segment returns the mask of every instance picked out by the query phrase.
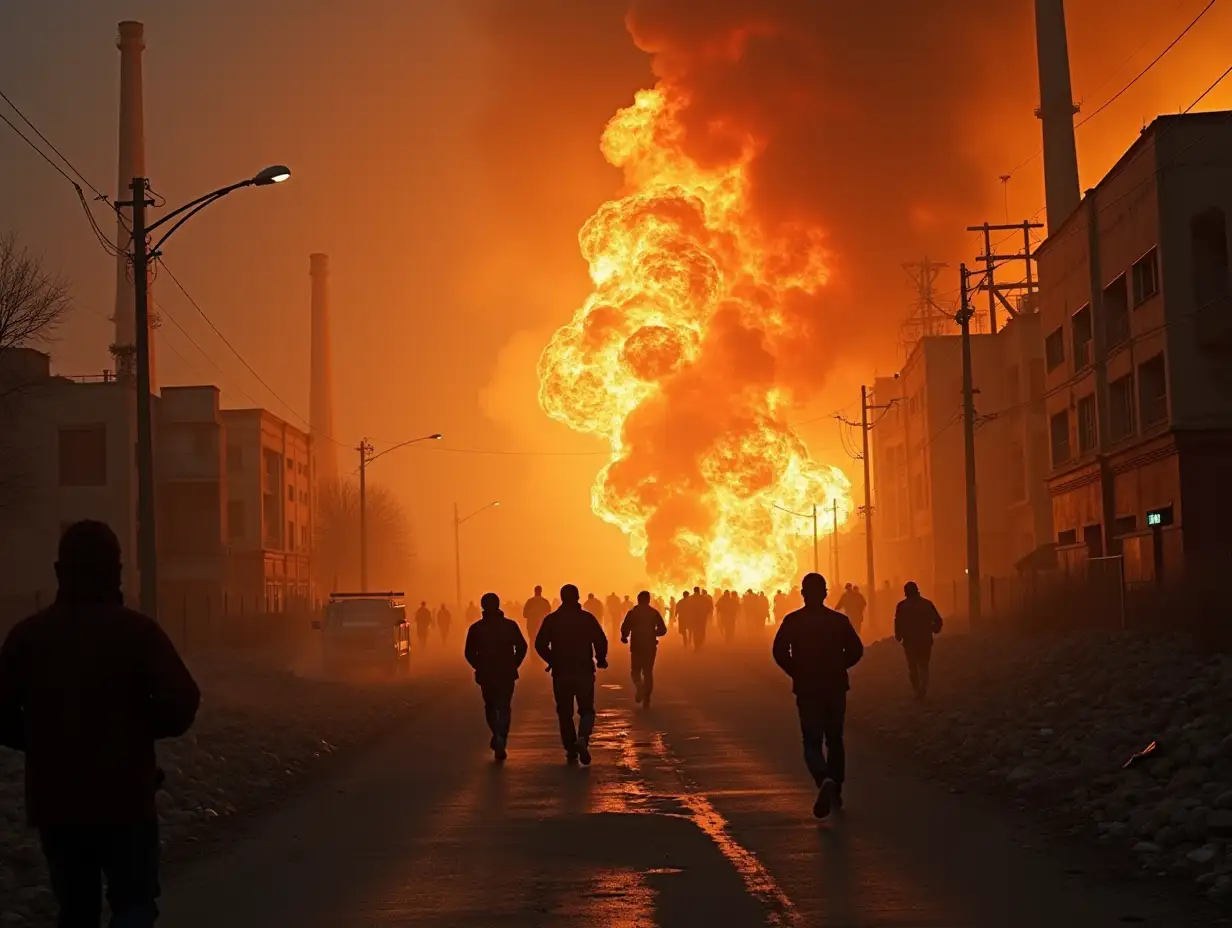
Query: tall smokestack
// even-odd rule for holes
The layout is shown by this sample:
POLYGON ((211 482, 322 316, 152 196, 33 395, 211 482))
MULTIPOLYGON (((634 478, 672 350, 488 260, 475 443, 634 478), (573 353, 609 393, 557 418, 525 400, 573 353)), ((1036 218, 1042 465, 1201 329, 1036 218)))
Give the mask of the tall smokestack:
POLYGON ((1074 120, 1075 109, 1072 97, 1064 6, 1064 0, 1035 0, 1035 12, 1040 101, 1036 114, 1042 121, 1047 215, 1049 232, 1054 231, 1078 206, 1081 200, 1075 143, 1074 120))
POLYGON ((310 254, 311 300, 310 424, 315 472, 318 486, 323 486, 337 478, 337 459, 333 436, 332 372, 329 320, 329 258, 325 253, 310 254))
MULTIPOLYGON (((134 177, 146 175, 144 140, 142 54, 145 47, 142 23, 133 21, 119 22, 117 46, 121 53, 117 200, 132 200, 131 184, 134 177)), ((127 255, 121 254, 117 259, 115 316, 115 341, 111 349, 115 355, 117 374, 126 382, 134 383, 136 368, 135 293, 127 255)), ((117 240, 121 245, 128 241, 131 227, 131 209, 119 208, 118 213, 117 240)), ((150 344, 150 374, 151 392, 156 391, 153 325, 151 320, 150 344)))

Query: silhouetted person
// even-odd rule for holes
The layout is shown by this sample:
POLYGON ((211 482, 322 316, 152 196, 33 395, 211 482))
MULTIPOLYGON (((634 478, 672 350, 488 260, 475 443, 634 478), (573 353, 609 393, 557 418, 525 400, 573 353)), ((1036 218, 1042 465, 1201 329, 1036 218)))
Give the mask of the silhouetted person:
POLYGON ((857 585, 853 585, 848 596, 848 606, 846 611, 857 634, 861 633, 867 606, 867 601, 857 585))
POLYGON ((942 618, 932 601, 921 596, 917 584, 912 580, 904 585, 904 598, 895 608, 894 633, 896 640, 902 643, 908 666, 909 679, 917 698, 923 700, 926 696, 929 683, 929 671, 933 638, 942 628, 942 618))
POLYGON ((691 643, 693 604, 690 600, 690 591, 684 590, 675 610, 678 630, 686 647, 691 643))
POLYGON ((616 637, 621 621, 627 610, 622 608, 621 599, 613 592, 605 599, 603 607, 603 615, 599 616, 607 634, 611 637, 616 637))
POLYGON ((730 643, 734 637, 738 613, 740 609, 740 599, 730 591, 724 591, 715 604, 715 608, 718 615, 720 628, 725 641, 730 643))
POLYGON ((631 675, 635 688, 635 701, 648 708, 654 684, 654 665, 657 654, 658 639, 667 634, 667 629, 661 613, 650 604, 651 597, 648 591, 638 593, 638 602, 626 614, 620 629, 622 643, 629 644, 630 652, 631 675))
POLYGON ((842 612, 850 617, 849 607, 850 607, 851 594, 853 586, 851 583, 846 583, 844 590, 834 607, 838 611, 842 612))
POLYGON ((775 593, 773 609, 775 625, 779 624, 785 616, 788 610, 788 599, 786 594, 781 589, 775 593))
POLYGON ((846 616, 823 605, 827 592, 825 578, 816 573, 809 573, 802 579, 801 590, 805 605, 785 617, 774 640, 772 652, 775 661, 792 679, 802 733, 805 762, 819 789, 813 810, 818 819, 828 815, 832 806, 842 807, 841 791, 845 776, 845 757, 843 735, 849 669, 863 657, 863 645, 846 616))
POLYGON ((436 620, 437 628, 443 643, 447 641, 452 621, 452 616, 446 605, 443 602, 436 613, 436 620))
POLYGON ((710 595, 703 589, 694 587, 694 596, 693 617, 691 635, 695 651, 699 650, 705 643, 709 620, 714 610, 714 602, 710 595))
POLYGON ((154 794, 162 777, 155 760, 155 740, 185 734, 195 718, 201 693, 167 636, 155 621, 124 606, 121 591, 121 549, 114 532, 102 522, 86 521, 69 525, 60 540, 57 564, 58 593, 53 605, 14 626, 0 650, 0 744, 26 753, 26 808, 29 823, 38 830, 59 911, 59 926, 99 926, 103 880, 114 926, 152 926, 157 918, 159 835, 154 794))
POLYGON ((590 763, 589 740, 595 721, 595 670, 607 668, 608 640, 597 617, 579 606, 579 591, 569 583, 561 588, 561 606, 546 617, 535 640, 535 650, 548 665, 553 677, 553 690, 562 743, 569 761, 580 760, 584 765, 590 763), (579 719, 576 731, 574 725, 574 703, 579 719))
POLYGON ((464 649, 465 658, 475 672, 475 679, 482 692, 487 723, 492 733, 490 746, 497 761, 505 760, 510 729, 512 700, 518 671, 528 651, 528 645, 516 621, 506 618, 500 607, 499 597, 493 593, 486 593, 481 598, 482 613, 480 618, 469 626, 464 649))
POLYGON ((468 623, 472 623, 478 620, 481 615, 480 609, 471 601, 468 605, 465 611, 465 618, 468 623))
POLYGON ((604 604, 592 593, 588 593, 587 598, 582 608, 596 618, 602 627, 604 622, 605 614, 604 604))
POLYGON ((417 610, 414 618, 419 645, 425 648, 428 643, 433 622, 433 615, 429 607, 426 606, 426 601, 421 601, 421 605, 417 610))
POLYGON ((534 588, 534 594, 526 603, 522 611, 523 617, 526 623, 526 636, 529 641, 533 642, 537 636, 540 625, 548 613, 552 610, 550 604, 542 595, 542 587, 537 584, 534 588))

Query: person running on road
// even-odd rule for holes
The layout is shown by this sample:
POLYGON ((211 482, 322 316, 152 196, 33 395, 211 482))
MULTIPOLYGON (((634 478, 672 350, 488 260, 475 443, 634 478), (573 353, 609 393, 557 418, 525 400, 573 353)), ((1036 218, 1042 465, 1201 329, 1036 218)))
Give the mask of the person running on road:
POLYGON ((526 603, 521 612, 526 623, 526 636, 529 642, 533 642, 537 636, 540 625, 547 614, 552 610, 549 603, 542 595, 542 587, 537 584, 534 588, 534 594, 526 603))
MULTIPOLYGON (((13 626, 0 649, 0 745, 25 753, 25 809, 29 824, 37 830, 59 912, 59 926, 100 925, 104 879, 112 926, 153 926, 158 915, 159 835, 156 793, 163 776, 156 764, 155 740, 181 736, 192 726, 200 701, 199 689, 165 632, 154 620, 123 606, 121 546, 114 532, 102 522, 84 521, 67 526, 60 540, 55 570, 59 587, 53 605, 13 626)), ((1 907, 8 912, 17 900, 15 891, 1 907)), ((15 829, 11 817, 5 826, 7 835, 15 829)), ((6 800, 6 811, 14 811, 15 801, 6 800)))
POLYGON ((553 678, 553 691, 562 742, 568 762, 580 761, 585 766, 591 762, 589 743, 595 720, 595 671, 607 668, 608 640, 597 617, 579 605, 579 593, 576 586, 569 583, 560 589, 561 606, 545 618, 534 643, 536 651, 548 666, 553 678), (576 731, 574 724, 574 703, 579 719, 576 731))
POLYGON ((627 612, 620 628, 621 642, 630 645, 631 676, 635 687, 635 702, 642 704, 644 708, 649 708, 654 679, 653 674, 659 639, 668 633, 661 613, 650 604, 651 597, 648 591, 638 593, 638 603, 627 612))
POLYGON ((848 607, 846 611, 857 634, 861 633, 867 606, 867 601, 860 591, 858 585, 853 585, 848 598, 848 607))
POLYGON ((694 604, 691 599, 689 590, 685 590, 675 608, 675 612, 678 631, 686 648, 691 644, 694 604))
POLYGON ((486 721, 492 733, 490 744, 497 762, 506 760, 511 721, 511 707, 518 670, 527 654, 528 645, 518 624, 504 615, 497 594, 488 592, 481 597, 482 613, 479 619, 469 626, 464 649, 465 659, 475 672, 475 681, 480 686, 484 703, 486 721))
POLYGON ((439 634, 443 643, 447 641, 452 621, 452 616, 446 605, 442 603, 436 614, 436 622, 439 634))
POLYGON ((792 680, 796 698, 806 764, 818 788, 812 813, 819 818, 827 817, 832 807, 841 808, 845 766, 843 733, 847 692, 849 688, 848 672, 863 656, 864 646, 846 616, 823 605, 827 595, 826 581, 821 574, 808 573, 800 586, 805 605, 785 617, 775 637, 772 650, 774 660, 792 680))
POLYGON ((418 641, 421 648, 426 647, 428 643, 431 629, 433 622, 433 616, 430 608, 426 606, 426 601, 422 601, 415 614, 415 623, 418 641))
POLYGON ((849 607, 850 607, 852 588, 852 583, 846 583, 843 592, 834 607, 838 611, 842 612, 850 617, 849 607))
POLYGON ((913 580, 904 585, 904 598, 896 607, 894 625, 894 638, 902 644, 908 667, 909 679, 917 699, 922 700, 926 698, 930 676, 930 661, 934 635, 940 633, 942 626, 942 618, 932 601, 921 596, 918 586, 913 580))

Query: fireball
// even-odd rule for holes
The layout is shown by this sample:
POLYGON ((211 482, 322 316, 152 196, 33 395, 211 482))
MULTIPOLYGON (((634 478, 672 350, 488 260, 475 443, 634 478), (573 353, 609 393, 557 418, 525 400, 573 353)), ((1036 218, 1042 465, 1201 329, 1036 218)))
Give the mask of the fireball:
MULTIPOLYGON (((769 589, 797 582, 796 550, 812 533, 812 521, 797 514, 835 507, 840 526, 851 514, 850 482, 839 468, 814 461, 785 418, 797 398, 777 367, 779 348, 806 335, 793 329, 797 316, 783 310, 794 298, 815 296, 825 285, 828 275, 822 230, 798 223, 765 228, 750 205, 749 164, 759 149, 755 138, 744 139, 741 156, 720 165, 700 165, 685 152, 682 113, 688 94, 681 86, 662 80, 613 117, 602 136, 602 153, 625 174, 626 194, 602 205, 580 230, 579 243, 593 282, 593 292, 544 349, 538 365, 541 408, 576 431, 600 436, 610 444, 611 456, 591 491, 593 511, 628 535, 632 552, 645 560, 648 575, 661 589, 703 584, 711 588, 769 589)), ((832 517, 820 519, 823 531, 833 531, 832 517)))

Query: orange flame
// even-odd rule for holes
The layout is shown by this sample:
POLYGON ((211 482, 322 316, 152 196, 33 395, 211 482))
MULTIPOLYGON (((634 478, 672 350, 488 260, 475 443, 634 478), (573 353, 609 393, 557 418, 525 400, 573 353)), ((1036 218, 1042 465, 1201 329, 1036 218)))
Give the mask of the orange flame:
POLYGON ((850 482, 839 468, 816 463, 783 418, 796 396, 774 376, 774 347, 798 336, 782 306, 796 294, 814 295, 828 279, 821 231, 799 223, 766 231, 751 213, 747 167, 759 148, 755 138, 734 138, 739 156, 721 166, 701 166, 684 152, 681 112, 688 99, 681 87, 662 81, 612 118, 602 137, 605 159, 624 171, 628 194, 601 206, 582 228, 578 238, 595 288, 569 323, 557 330, 539 360, 540 404, 547 414, 578 431, 604 437, 613 453, 592 490, 592 510, 627 533, 633 554, 645 557, 648 575, 659 585, 767 589, 795 582, 797 545, 812 535, 811 506, 821 507, 820 531, 833 531, 835 501, 840 526, 851 514, 850 482))

